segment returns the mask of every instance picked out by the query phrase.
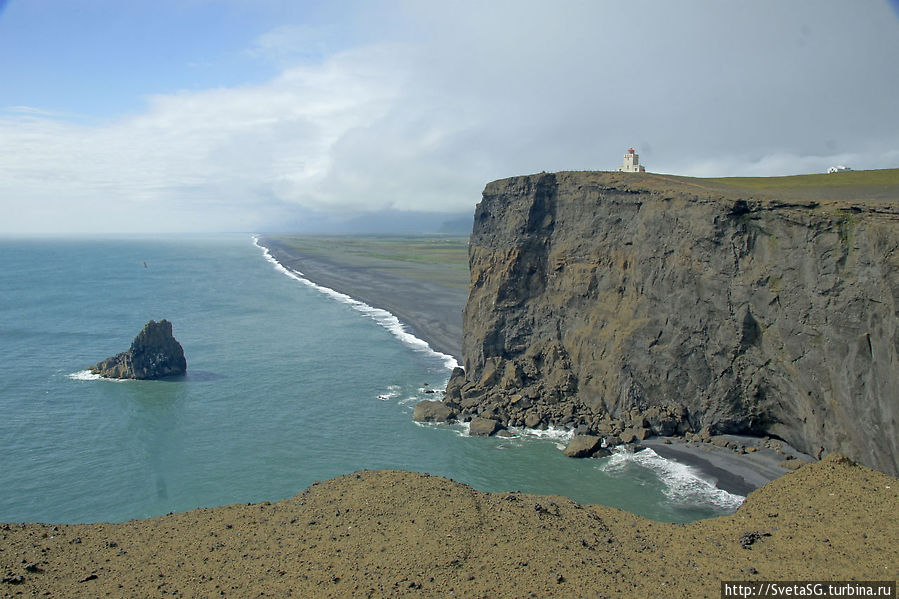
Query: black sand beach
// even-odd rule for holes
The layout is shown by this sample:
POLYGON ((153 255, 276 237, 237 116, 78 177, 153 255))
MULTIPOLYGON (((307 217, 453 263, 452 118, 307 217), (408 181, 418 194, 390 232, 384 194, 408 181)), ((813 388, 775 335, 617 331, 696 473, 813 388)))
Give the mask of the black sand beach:
POLYGON ((273 257, 285 267, 301 272, 310 281, 337 291, 394 314, 417 337, 427 342, 432 349, 450 355, 461 363, 462 315, 468 290, 467 261, 463 268, 453 263, 424 264, 394 259, 380 255, 328 251, 329 240, 322 238, 320 251, 305 249, 299 244, 291 244, 291 238, 267 236, 259 239, 260 245, 268 248, 273 257))
POLYGON ((723 435, 715 438, 721 441, 729 441, 734 445, 752 449, 748 452, 742 453, 725 446, 701 442, 687 442, 682 439, 652 437, 640 442, 644 446, 650 448, 661 456, 695 468, 714 481, 717 487, 729 492, 745 496, 767 483, 791 471, 784 462, 792 462, 797 465, 814 461, 811 457, 796 450, 780 440, 766 441, 760 438, 738 435, 723 435))

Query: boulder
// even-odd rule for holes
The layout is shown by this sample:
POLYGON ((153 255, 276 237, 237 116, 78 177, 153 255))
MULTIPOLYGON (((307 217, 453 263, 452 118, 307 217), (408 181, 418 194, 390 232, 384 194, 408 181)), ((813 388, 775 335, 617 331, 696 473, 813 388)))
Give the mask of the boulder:
POLYGON ((615 435, 621 433, 624 428, 623 423, 619 420, 602 419, 598 426, 598 431, 601 433, 615 435))
POLYGON ((652 432, 660 436, 669 436, 677 434, 681 428, 685 428, 686 411, 683 406, 654 406, 645 411, 645 419, 652 432))
POLYGON ((91 372, 107 378, 124 379, 154 379, 182 375, 186 372, 187 366, 182 346, 173 336, 171 323, 164 319, 157 322, 152 320, 147 323, 133 341, 130 349, 105 360, 90 368, 91 372))
POLYGON ((424 400, 417 403, 414 408, 413 415, 413 420, 421 422, 449 422, 455 418, 455 414, 451 408, 443 402, 439 401, 424 400))
POLYGON ((650 434, 648 430, 641 426, 636 427, 628 427, 621 433, 620 438, 622 443, 631 443, 646 439, 650 434))
POLYGON ((568 445, 563 451, 566 456, 576 458, 585 458, 593 455, 602 449, 602 438, 597 436, 589 435, 574 435, 568 445))
POLYGON ((470 423, 469 434, 471 436, 491 436, 503 428, 499 422, 495 420, 486 418, 477 417, 472 419, 470 423))
POLYGON ((444 397, 444 401, 452 406, 456 407, 460 405, 462 400, 462 394, 461 389, 465 382, 465 376, 464 369, 459 367, 455 367, 452 372, 447 384, 444 397))
POLYGON ((525 418, 524 423, 527 428, 536 428, 542 423, 542 419, 540 415, 532 412, 527 414, 525 418))

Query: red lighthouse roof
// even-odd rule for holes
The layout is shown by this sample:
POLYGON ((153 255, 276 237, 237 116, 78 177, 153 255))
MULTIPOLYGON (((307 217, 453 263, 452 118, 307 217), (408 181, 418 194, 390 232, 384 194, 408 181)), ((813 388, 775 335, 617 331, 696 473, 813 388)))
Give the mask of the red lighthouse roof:
POLYGON ((633 147, 632 147, 630 148, 629 148, 628 152, 630 153, 634 153, 635 151, 633 147))

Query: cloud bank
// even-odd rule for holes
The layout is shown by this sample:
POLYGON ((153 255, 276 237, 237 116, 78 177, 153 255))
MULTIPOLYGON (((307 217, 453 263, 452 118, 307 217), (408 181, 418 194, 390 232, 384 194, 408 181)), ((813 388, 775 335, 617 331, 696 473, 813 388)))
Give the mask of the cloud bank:
POLYGON ((390 211, 458 212, 471 210, 488 180, 546 170, 615 169, 625 148, 635 146, 650 171, 703 176, 780 175, 822 171, 835 163, 873 169, 899 166, 899 119, 894 118, 899 72, 892 63, 899 52, 899 21, 886 3, 805 2, 643 3, 636 5, 573 1, 562 3, 465 3, 437 7, 430 3, 390 3, 370 14, 374 40, 328 53, 330 32, 285 24, 260 37, 247 52, 279 65, 280 75, 260 84, 149 96, 132 114, 97 120, 42 112, 41 107, 7 107, 0 112, 0 194, 7 232, 265 230, 303 221, 303 214, 390 211))

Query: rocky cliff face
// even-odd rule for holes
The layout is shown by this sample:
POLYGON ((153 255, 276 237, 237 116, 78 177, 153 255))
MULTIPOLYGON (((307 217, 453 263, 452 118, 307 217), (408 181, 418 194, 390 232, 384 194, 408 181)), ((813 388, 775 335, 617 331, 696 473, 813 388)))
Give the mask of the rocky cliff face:
POLYGON ((158 322, 152 320, 147 323, 133 341, 129 350, 118 354, 99 363, 91 368, 92 372, 108 378, 129 379, 154 379, 185 374, 187 365, 182 346, 173 336, 171 323, 164 319, 158 322))
POLYGON ((813 455, 837 451, 888 473, 899 473, 899 214, 896 203, 785 201, 703 189, 688 180, 650 175, 598 173, 555 173, 513 178, 489 183, 477 208, 470 248, 471 290, 464 313, 463 365, 450 380, 446 401, 464 417, 481 414, 517 425, 563 424, 587 432, 601 430, 611 418, 663 432, 736 432, 774 435, 813 455))

